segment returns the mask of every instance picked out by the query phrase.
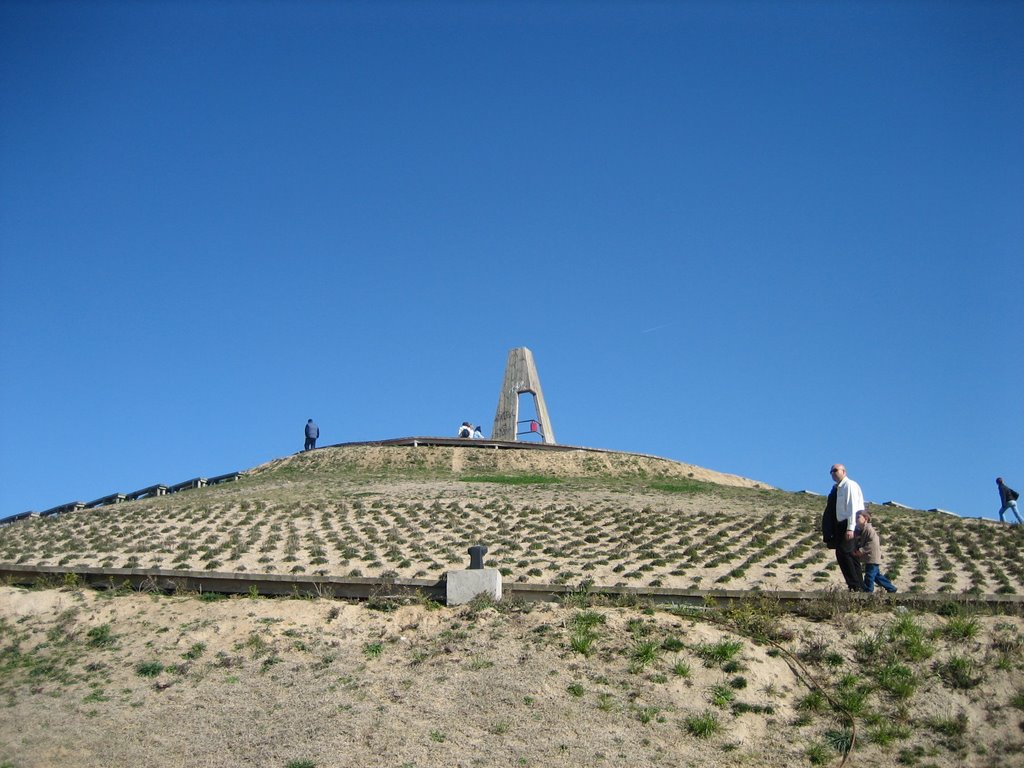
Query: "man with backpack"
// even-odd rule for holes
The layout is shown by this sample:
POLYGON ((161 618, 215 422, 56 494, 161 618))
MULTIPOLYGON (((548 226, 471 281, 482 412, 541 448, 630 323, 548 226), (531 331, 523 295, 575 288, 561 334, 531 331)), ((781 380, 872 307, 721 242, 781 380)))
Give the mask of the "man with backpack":
POLYGON ((1018 512, 1017 503, 1019 497, 1019 493, 1005 485, 1001 477, 997 477, 996 482, 1000 497, 1001 506, 999 512, 1000 522, 1005 522, 1004 514, 1007 510, 1011 510, 1016 518, 1018 524, 1024 522, 1018 512))

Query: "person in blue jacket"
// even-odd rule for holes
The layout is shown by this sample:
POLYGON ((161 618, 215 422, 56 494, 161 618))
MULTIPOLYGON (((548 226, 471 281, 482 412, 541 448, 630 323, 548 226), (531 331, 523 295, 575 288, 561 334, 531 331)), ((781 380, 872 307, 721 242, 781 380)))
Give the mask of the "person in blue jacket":
POLYGON ((319 436, 319 429, 312 419, 309 419, 305 426, 305 435, 304 452, 316 448, 316 441, 319 436))

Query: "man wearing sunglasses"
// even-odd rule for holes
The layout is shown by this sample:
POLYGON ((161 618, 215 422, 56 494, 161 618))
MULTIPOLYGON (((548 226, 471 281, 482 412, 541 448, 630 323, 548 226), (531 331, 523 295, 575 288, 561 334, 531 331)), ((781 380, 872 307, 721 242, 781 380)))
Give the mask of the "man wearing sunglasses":
POLYGON ((850 591, 860 592, 864 590, 861 566, 853 554, 857 514, 865 509, 863 494, 859 485, 847 476, 845 466, 837 463, 832 465, 830 472, 834 485, 829 495, 822 519, 822 531, 825 544, 836 551, 836 559, 850 591))

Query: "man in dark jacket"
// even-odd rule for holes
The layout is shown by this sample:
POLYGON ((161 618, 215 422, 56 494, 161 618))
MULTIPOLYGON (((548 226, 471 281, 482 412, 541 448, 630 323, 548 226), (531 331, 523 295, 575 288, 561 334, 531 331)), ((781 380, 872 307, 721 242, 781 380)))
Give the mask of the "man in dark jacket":
POLYGON ((1014 490, 1005 485, 1001 477, 997 477, 996 482, 1000 497, 1000 502, 1001 506, 999 512, 1000 522, 1005 522, 1004 514, 1008 509, 1012 511, 1019 525, 1023 522, 1018 512, 1017 501, 1019 494, 1014 490))
POLYGON ((307 451, 316 447, 316 441, 319 436, 319 429, 312 419, 309 419, 305 426, 305 439, 304 450, 307 451))

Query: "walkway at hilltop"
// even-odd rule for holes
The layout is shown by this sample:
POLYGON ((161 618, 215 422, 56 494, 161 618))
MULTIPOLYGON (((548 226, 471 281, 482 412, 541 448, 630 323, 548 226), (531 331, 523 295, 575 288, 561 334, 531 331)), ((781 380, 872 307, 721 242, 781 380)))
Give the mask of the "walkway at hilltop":
POLYGON ((589 451, 603 453, 623 453, 651 458, 662 458, 643 454, 631 454, 627 452, 548 443, 448 437, 413 436, 375 441, 361 441, 340 443, 311 449, 316 451, 332 448, 359 447, 403 447, 457 447, 526 450, 557 451, 565 452, 572 451, 589 451))

